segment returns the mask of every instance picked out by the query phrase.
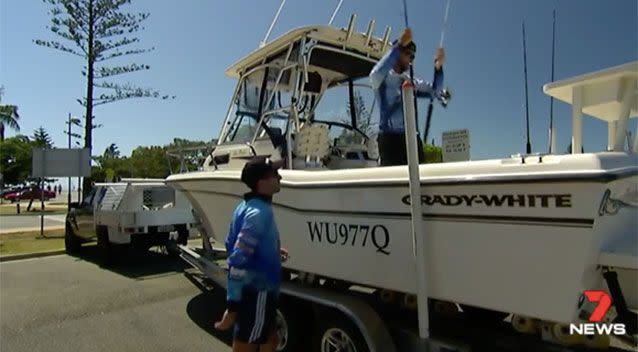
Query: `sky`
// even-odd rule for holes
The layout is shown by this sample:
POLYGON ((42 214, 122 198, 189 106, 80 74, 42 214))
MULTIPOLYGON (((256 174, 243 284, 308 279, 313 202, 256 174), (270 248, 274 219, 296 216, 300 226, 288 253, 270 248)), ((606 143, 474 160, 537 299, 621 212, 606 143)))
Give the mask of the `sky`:
MULTIPOLYGON (((638 6, 635 0, 452 0, 445 35, 445 84, 454 95, 447 109, 435 105, 429 138, 440 144, 442 131, 465 128, 470 132, 471 158, 475 160, 506 157, 525 151, 525 90, 521 22, 526 22, 529 96, 530 133, 533 152, 547 152, 550 99, 541 90, 551 79, 552 10, 557 12, 556 36, 555 81, 636 60, 638 56, 638 6)), ((93 112, 102 128, 94 130, 94 154, 100 154, 110 143, 116 143, 122 153, 128 155, 136 146, 165 145, 176 137, 194 140, 210 140, 217 137, 236 82, 224 75, 225 69, 256 48, 264 36, 281 0, 134 0, 124 9, 151 13, 139 35, 141 48, 156 47, 153 52, 128 57, 115 63, 143 63, 151 66, 151 70, 119 76, 118 82, 130 82, 176 96, 174 100, 134 99, 99 106, 93 112)), ((59 39, 47 29, 50 24, 49 6, 40 0, 0 0, 0 84, 6 89, 1 103, 19 106, 21 133, 30 135, 40 126, 47 128, 57 147, 66 147, 65 123, 69 114, 82 117, 83 109, 75 100, 84 96, 87 85, 81 73, 84 64, 80 58, 33 44, 34 39, 59 39)), ((444 0, 407 0, 409 20, 418 49, 414 75, 429 80, 433 75, 432 58, 440 39, 445 5, 444 0)), ((376 20, 375 35, 382 36, 385 26, 392 26, 391 38, 396 38, 404 24, 402 0, 345 0, 332 25, 345 27, 352 12, 357 14, 356 31, 364 32, 370 18, 376 20)), ((295 27, 313 24, 326 24, 339 0, 288 0, 270 36, 271 40, 295 27)), ((607 126, 596 119, 585 118, 583 126, 585 152, 606 148, 607 126)), ((570 143, 571 113, 569 105, 554 101, 554 119, 558 132, 558 151, 564 151, 570 143)), ((419 105, 419 126, 423 126, 428 100, 419 105)), ((16 135, 10 129, 7 136, 16 135)), ((636 120, 630 126, 635 130, 636 120)))

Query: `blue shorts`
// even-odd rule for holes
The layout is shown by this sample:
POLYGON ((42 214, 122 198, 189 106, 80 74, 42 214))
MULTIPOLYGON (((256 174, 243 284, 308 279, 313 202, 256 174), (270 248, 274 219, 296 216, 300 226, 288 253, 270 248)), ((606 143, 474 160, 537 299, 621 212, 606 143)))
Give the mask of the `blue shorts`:
POLYGON ((234 339, 244 343, 257 344, 262 344, 266 343, 271 335, 275 332, 276 324, 277 295, 271 291, 257 291, 245 287, 242 291, 242 298, 237 311, 237 318, 234 330, 234 339))

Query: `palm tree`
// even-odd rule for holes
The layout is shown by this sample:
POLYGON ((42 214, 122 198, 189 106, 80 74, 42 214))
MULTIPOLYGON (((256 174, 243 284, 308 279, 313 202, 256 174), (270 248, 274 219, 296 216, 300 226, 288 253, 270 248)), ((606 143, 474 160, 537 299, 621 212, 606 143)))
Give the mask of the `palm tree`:
MULTIPOLYGON (((4 141, 5 125, 19 133, 20 127, 18 121, 19 117, 18 112, 18 107, 14 105, 0 105, 0 141, 4 141)), ((4 92, 4 87, 0 87, 0 102, 2 96, 4 92)))

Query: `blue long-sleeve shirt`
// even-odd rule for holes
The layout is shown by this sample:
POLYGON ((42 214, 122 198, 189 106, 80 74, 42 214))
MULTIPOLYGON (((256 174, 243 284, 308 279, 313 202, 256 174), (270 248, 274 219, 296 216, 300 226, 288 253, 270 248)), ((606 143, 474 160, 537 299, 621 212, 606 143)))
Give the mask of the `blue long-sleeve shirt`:
MULTIPOLYGON (((410 81, 410 77, 408 72, 399 73, 395 72, 393 68, 399 59, 400 53, 400 47, 396 43, 379 61, 372 70, 369 76, 372 86, 375 91, 376 97, 380 107, 380 123, 379 125, 380 133, 388 134, 393 133, 403 133, 405 130, 402 103, 402 96, 401 87, 404 81, 410 81)), ((424 98, 437 97, 440 93, 439 87, 443 85, 444 78, 443 69, 435 71, 435 78, 433 84, 414 78, 415 90, 416 97, 424 98)))
POLYGON ((235 208, 231 222, 228 235, 225 242, 228 258, 229 269, 227 291, 227 301, 230 307, 241 302, 243 287, 249 287, 256 290, 265 290, 272 291, 278 294, 279 287, 281 280, 281 265, 279 233, 276 226, 270 201, 262 197, 254 195, 247 195, 245 199, 235 208))

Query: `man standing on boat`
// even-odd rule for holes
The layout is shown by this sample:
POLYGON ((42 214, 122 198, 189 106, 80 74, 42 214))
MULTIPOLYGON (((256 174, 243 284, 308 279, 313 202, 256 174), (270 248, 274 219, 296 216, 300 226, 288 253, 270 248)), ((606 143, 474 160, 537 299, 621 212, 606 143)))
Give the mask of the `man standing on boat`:
POLYGON ((243 167, 241 180, 252 190, 244 196, 244 200, 235 208, 226 241, 229 269, 227 291, 227 308, 221 320, 215 324, 215 329, 226 330, 234 325, 233 352, 257 352, 275 352, 278 343, 276 332, 276 313, 281 277, 281 262, 288 259, 287 251, 280 247, 279 233, 275 222, 271 203, 273 195, 280 190, 280 176, 277 170, 280 166, 281 162, 272 162, 268 159, 259 158, 250 161, 243 167))
MULTIPOLYGON (((388 52, 383 56, 370 73, 370 79, 380 105, 380 114, 379 133, 377 138, 381 162, 381 166, 400 165, 407 165, 407 154, 405 142, 405 129, 403 111, 401 87, 404 81, 410 81, 410 76, 408 70, 415 56, 416 46, 412 39, 411 29, 406 28, 388 52)), ((435 70, 435 78, 433 84, 414 78, 415 95, 420 98, 439 97, 441 93, 440 88, 444 80, 443 70, 444 52, 443 48, 437 48, 434 62, 435 70)), ((421 138, 418 135, 418 150, 419 164, 425 161, 421 138)))

